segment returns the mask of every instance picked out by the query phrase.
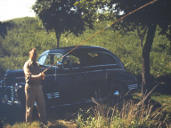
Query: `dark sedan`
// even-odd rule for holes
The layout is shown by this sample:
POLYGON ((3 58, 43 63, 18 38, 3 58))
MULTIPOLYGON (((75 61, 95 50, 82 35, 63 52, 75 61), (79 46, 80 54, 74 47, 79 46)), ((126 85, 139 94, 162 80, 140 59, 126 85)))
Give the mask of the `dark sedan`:
MULTIPOLYGON (((70 105, 82 103, 91 102, 91 97, 101 98, 105 98, 114 94, 123 95, 128 92, 137 88, 137 84, 136 77, 130 73, 125 70, 124 66, 120 60, 112 53, 104 48, 91 46, 81 46, 73 50, 74 47, 67 47, 49 50, 42 53, 38 59, 38 63, 42 66, 42 70, 49 69, 45 73, 46 77, 43 83, 43 88, 46 100, 47 106, 50 107, 54 107, 64 105, 70 105)), ((8 97, 8 102, 13 103, 15 102, 20 103, 24 103, 24 87, 25 83, 23 70, 15 70, 11 71, 7 71, 4 78, 3 88, 5 86, 10 93, 5 97, 8 97)))

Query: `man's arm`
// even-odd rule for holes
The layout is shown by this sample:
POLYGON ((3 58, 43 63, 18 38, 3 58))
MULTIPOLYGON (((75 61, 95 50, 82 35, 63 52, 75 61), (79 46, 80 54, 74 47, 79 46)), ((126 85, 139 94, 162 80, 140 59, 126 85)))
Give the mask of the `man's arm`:
POLYGON ((26 81, 29 80, 27 81, 32 80, 37 80, 42 79, 42 81, 45 77, 45 74, 42 72, 38 74, 34 75, 30 72, 29 68, 27 63, 26 62, 23 68, 26 80, 26 81))
POLYGON ((40 79, 44 80, 45 76, 46 75, 42 72, 37 75, 31 75, 31 79, 34 80, 40 79))

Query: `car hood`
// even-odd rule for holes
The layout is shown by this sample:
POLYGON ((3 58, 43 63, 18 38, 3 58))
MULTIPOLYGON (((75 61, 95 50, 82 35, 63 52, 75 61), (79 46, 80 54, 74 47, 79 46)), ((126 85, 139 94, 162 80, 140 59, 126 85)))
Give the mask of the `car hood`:
POLYGON ((7 70, 5 73, 4 77, 4 81, 6 86, 13 85, 16 83, 21 82, 25 82, 24 75, 24 71, 21 69, 17 70, 7 70))
POLYGON ((5 77, 19 77, 23 76, 24 78, 24 71, 21 69, 17 69, 19 70, 7 70, 5 74, 5 77))

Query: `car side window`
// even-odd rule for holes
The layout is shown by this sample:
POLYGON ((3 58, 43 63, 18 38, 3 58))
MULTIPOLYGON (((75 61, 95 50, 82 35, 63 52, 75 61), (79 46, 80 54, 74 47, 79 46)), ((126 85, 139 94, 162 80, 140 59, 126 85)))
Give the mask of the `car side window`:
POLYGON ((45 61, 47 57, 47 54, 42 56, 38 59, 38 63, 41 65, 44 65, 45 61))
POLYGON ((50 54, 46 57, 46 59, 44 65, 51 66, 49 65, 53 65, 54 61, 53 59, 54 55, 50 54))
POLYGON ((49 53, 51 54, 47 54, 43 56, 39 59, 39 63, 42 65, 51 66, 51 65, 56 66, 57 64, 57 62, 61 62, 62 60, 61 56, 62 58, 62 54, 60 53, 49 53))
POLYGON ((89 52, 86 58, 87 60, 86 65, 89 66, 101 65, 112 64, 117 64, 114 58, 110 55, 105 52, 89 52))
POLYGON ((79 58, 75 56, 70 54, 70 55, 65 56, 65 58, 63 60, 63 64, 64 68, 68 68, 81 66, 80 65, 80 59, 79 58))
POLYGON ((58 53, 54 55, 53 59, 53 63, 55 66, 58 65, 59 62, 62 63, 62 56, 64 56, 60 53, 58 53))

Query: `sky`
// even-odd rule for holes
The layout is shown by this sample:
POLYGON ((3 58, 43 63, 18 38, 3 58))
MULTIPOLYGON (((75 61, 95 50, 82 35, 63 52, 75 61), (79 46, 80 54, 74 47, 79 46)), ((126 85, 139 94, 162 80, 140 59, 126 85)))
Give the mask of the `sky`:
POLYGON ((5 21, 10 20, 15 18, 19 18, 28 16, 30 17, 34 17, 35 15, 34 10, 33 12, 32 7, 36 0, 0 0, 0 21, 5 21))

